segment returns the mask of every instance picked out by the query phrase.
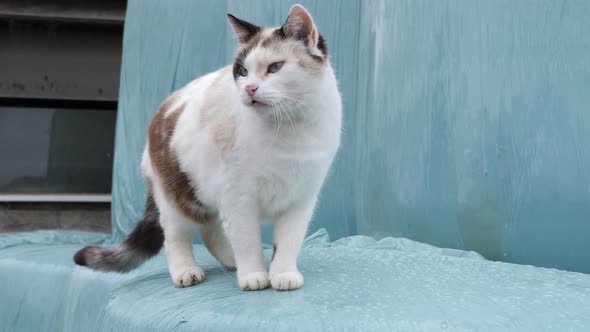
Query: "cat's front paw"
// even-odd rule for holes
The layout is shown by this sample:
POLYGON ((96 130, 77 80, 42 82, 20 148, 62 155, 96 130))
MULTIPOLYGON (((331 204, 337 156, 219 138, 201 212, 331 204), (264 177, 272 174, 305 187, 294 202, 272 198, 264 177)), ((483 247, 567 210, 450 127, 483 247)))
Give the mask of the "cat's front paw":
POLYGON ((200 267, 196 266, 186 267, 178 271, 171 273, 173 281, 176 287, 187 287, 201 283, 205 277, 204 273, 200 267))
POLYGON ((238 283, 241 290, 248 291, 260 290, 264 289, 268 287, 269 283, 268 273, 264 272, 253 272, 244 275, 238 276, 238 283))
POLYGON ((276 274, 271 275, 270 283, 273 289, 283 291, 294 290, 299 288, 304 284, 304 279, 300 272, 296 271, 291 271, 289 272, 284 272, 276 274))

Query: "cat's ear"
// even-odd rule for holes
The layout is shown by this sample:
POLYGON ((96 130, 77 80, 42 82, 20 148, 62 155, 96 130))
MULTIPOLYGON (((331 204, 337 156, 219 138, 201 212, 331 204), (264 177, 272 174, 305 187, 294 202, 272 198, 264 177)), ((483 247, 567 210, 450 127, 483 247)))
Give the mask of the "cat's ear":
POLYGON ((317 46, 319 38, 319 34, 311 16, 307 10, 303 6, 296 4, 291 7, 287 20, 281 28, 285 36, 291 37, 303 41, 307 47, 313 48, 317 46))
POLYGON ((238 38, 239 42, 243 44, 246 43, 255 35, 262 29, 257 26, 246 21, 240 19, 228 13, 228 19, 232 26, 237 38, 238 38))

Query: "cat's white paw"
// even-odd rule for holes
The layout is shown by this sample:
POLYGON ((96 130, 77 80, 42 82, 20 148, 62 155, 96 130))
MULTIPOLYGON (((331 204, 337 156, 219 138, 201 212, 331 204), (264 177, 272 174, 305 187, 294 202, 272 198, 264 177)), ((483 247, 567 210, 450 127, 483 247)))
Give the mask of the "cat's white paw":
POLYGON ((187 287, 201 283, 205 277, 204 273, 200 267, 196 266, 187 267, 176 272, 172 273, 172 278, 174 283, 176 287, 187 287))
POLYGON ((252 272, 242 276, 238 276, 238 283, 241 290, 248 291, 261 290, 268 287, 269 283, 268 273, 264 272, 252 272))
POLYGON ((273 289, 283 291, 292 290, 300 288, 303 284, 304 280, 303 276, 297 271, 292 271, 290 272, 284 272, 276 274, 273 274, 270 280, 273 289))

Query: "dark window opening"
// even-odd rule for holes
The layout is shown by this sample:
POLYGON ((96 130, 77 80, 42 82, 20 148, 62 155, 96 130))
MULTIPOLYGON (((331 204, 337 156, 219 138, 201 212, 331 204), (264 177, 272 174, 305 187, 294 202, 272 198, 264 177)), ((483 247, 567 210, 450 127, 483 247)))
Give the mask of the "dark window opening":
POLYGON ((7 0, 0 3, 0 232, 48 228, 68 228, 109 231, 110 227, 110 199, 116 116, 122 49, 124 16, 127 4, 125 0, 7 0))
MULTIPOLYGON (((0 155, 4 161, 0 164, 0 193, 39 194, 108 194, 111 190, 112 169, 116 112, 112 110, 106 110, 89 107, 65 107, 59 103, 55 106, 35 107, 36 101, 31 103, 32 107, 20 106, 0 106, 0 155)), ((46 100, 43 104, 49 104, 46 100)))

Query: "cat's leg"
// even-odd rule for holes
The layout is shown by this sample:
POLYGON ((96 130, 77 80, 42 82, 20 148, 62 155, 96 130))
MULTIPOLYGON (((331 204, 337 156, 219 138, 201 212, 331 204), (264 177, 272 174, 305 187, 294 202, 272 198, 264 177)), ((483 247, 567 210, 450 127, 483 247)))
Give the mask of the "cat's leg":
POLYGON ((227 268, 232 270, 236 268, 236 265, 232 248, 229 240, 223 228, 221 221, 217 220, 214 220, 199 227, 199 231, 204 244, 212 255, 223 265, 227 268))
POLYGON ((257 211, 252 208, 254 204, 226 204, 227 209, 222 209, 222 217, 229 240, 233 249, 237 270, 238 284, 242 290, 259 290, 267 288, 269 284, 268 274, 265 269, 263 253, 261 241, 259 217, 257 211))
POLYGON ((164 247, 170 273, 174 283, 178 287, 185 287, 197 284, 203 281, 205 276, 203 271, 196 263, 192 249, 193 237, 196 226, 194 222, 177 213, 173 214, 162 215, 164 227, 164 247))
POLYGON ((308 225, 311 219, 315 205, 315 198, 314 200, 299 204, 293 206, 279 216, 274 227, 274 249, 272 261, 270 267, 270 281, 273 288, 277 290, 291 290, 299 288, 303 285, 304 279, 297 267, 297 261, 301 247, 307 231, 308 225))
POLYGON ((164 248, 170 274, 174 284, 178 287, 186 287, 197 284, 204 280, 204 274, 202 270, 196 263, 192 250, 193 236, 197 227, 196 223, 183 215, 169 202, 159 186, 155 183, 154 188, 154 195, 160 214, 160 223, 164 231, 164 248))

